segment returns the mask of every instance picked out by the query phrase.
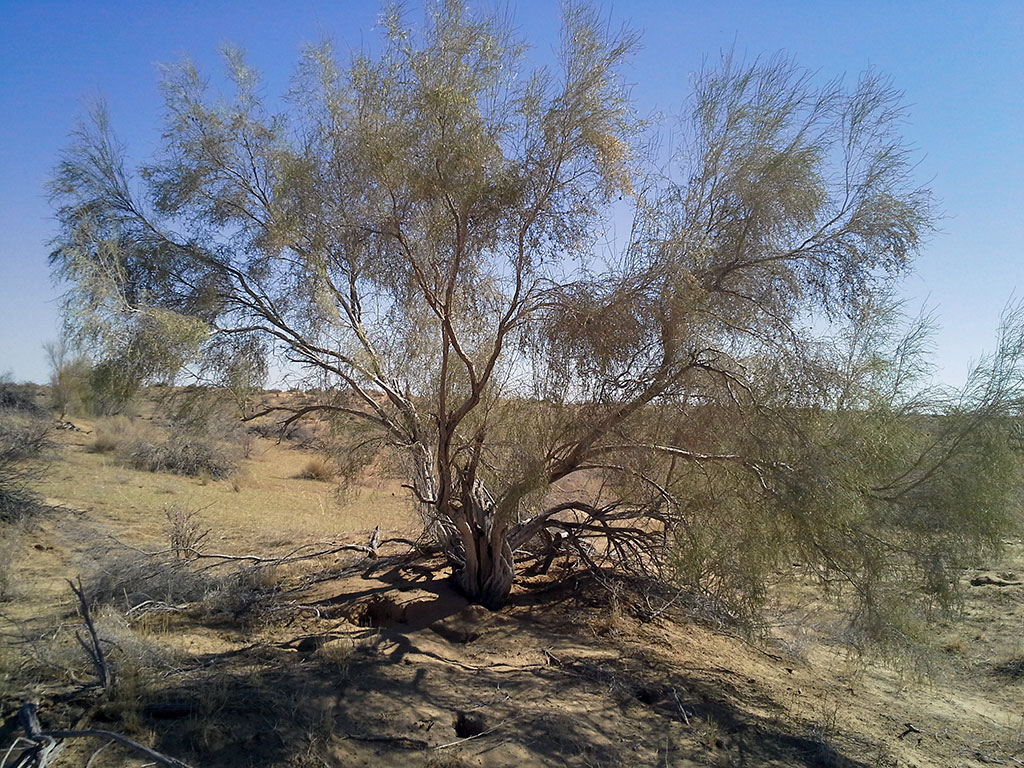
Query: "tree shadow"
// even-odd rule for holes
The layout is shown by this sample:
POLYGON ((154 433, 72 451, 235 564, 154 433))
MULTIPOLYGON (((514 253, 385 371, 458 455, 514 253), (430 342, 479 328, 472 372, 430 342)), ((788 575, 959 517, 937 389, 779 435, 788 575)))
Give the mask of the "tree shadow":
MULTIPOLYGON (((198 764, 225 766, 323 765, 423 763, 453 753, 488 764, 527 757, 541 765, 664 764, 686 760, 724 764, 868 767, 837 749, 827 731, 786 721, 784 710, 757 682, 723 670, 654 663, 612 643, 598 656, 558 610, 525 622, 509 611, 483 615, 456 599, 445 581, 416 570, 394 569, 384 575, 391 590, 412 582, 434 598, 405 603, 405 616, 387 626, 347 627, 322 642, 303 645, 300 639, 201 659, 209 673, 189 675, 169 696, 197 703, 190 717, 153 726, 161 734, 158 749, 189 757, 198 764), (454 643, 437 625, 456 627, 461 623, 478 623, 479 633, 454 643), (756 712, 776 712, 778 717, 757 717, 756 712), (559 655, 537 651, 558 646, 559 655), (407 613, 420 602, 422 613, 407 613)), ((399 605, 395 593, 346 584, 346 590, 323 600, 332 605, 367 603, 387 596, 399 605)))

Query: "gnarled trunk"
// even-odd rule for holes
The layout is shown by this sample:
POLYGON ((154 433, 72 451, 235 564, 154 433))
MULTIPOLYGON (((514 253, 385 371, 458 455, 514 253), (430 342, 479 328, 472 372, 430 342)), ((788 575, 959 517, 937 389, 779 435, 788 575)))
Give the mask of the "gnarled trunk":
POLYGON ((458 590, 470 600, 491 609, 501 608, 510 593, 514 577, 514 564, 512 551, 508 538, 508 527, 497 521, 493 510, 476 498, 472 498, 469 503, 453 510, 450 517, 456 529, 445 548, 453 569, 453 580, 458 590))

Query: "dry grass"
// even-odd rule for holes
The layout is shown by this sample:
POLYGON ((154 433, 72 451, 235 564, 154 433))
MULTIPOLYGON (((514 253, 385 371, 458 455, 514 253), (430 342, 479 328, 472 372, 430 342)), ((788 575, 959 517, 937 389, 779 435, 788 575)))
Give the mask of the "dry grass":
MULTIPOLYGON (((191 509, 205 509, 205 522, 217 532, 205 542, 210 551, 233 552, 271 552, 309 542, 333 538, 344 532, 370 530, 380 523, 382 529, 415 535, 417 523, 407 492, 396 479, 356 483, 349 494, 340 499, 333 485, 298 478, 310 454, 258 437, 258 448, 251 459, 240 459, 238 473, 223 480, 141 471, 122 465, 109 454, 90 453, 88 447, 93 438, 83 433, 62 433, 59 437, 66 445, 59 464, 40 481, 38 488, 50 504, 88 512, 89 518, 124 542, 153 549, 167 546, 165 506, 176 503, 191 509)), ((140 432, 155 429, 147 424, 136 427, 140 432)), ((82 428, 93 429, 94 425, 83 421, 82 428)))
POLYGON ((3 531, 3 536, 0 540, 0 603, 6 602, 16 596, 15 586, 18 582, 15 569, 19 556, 19 549, 21 545, 21 535, 14 524, 7 524, 3 531))
POLYGON ((235 451, 228 445, 205 437, 173 432, 170 436, 153 441, 142 439, 128 441, 119 446, 118 453, 122 461, 136 469, 152 472, 163 472, 194 477, 221 479, 227 478, 237 470, 237 462, 234 456, 235 451))

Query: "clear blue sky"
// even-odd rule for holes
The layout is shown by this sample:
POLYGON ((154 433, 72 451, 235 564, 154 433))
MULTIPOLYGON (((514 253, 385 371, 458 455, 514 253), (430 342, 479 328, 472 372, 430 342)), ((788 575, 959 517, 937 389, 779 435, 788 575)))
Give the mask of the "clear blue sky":
MULTIPOLYGON (((676 110, 688 92, 689 77, 704 59, 730 47, 748 56, 784 50, 826 78, 845 73, 852 78, 869 65, 892 76, 911 107, 904 134, 920 151, 919 179, 930 184, 947 216, 903 289, 915 306, 928 299, 938 310, 942 325, 937 356, 944 381, 961 381, 970 359, 991 346, 1001 307, 1024 293, 1024 0, 897 2, 893 0, 715 0, 620 1, 602 5, 612 22, 626 22, 643 33, 643 47, 629 76, 641 110, 676 110)), ((48 375, 42 344, 58 334, 57 299, 61 290, 50 282, 46 244, 55 234, 43 188, 67 136, 88 101, 102 96, 108 103, 115 127, 136 160, 149 156, 158 142, 161 123, 156 64, 189 55, 210 73, 218 67, 217 48, 223 42, 239 43, 266 77, 268 95, 285 91, 302 43, 330 35, 343 51, 375 42, 378 3, 359 0, 312 1, 134 2, 0 0, 0 370, 19 380, 45 381, 48 375)), ((548 57, 558 35, 558 3, 553 0, 510 0, 508 7, 539 56, 548 57)))

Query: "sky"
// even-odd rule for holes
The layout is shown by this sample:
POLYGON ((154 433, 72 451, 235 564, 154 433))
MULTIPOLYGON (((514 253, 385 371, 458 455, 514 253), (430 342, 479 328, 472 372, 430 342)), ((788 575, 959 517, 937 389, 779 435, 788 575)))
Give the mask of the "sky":
MULTIPOLYGON (((626 75, 641 113, 676 113, 690 92, 691 76, 705 60, 731 49, 748 58, 783 51, 825 79, 843 75, 852 80, 869 66, 890 76, 909 106, 903 135, 916 152, 918 181, 931 187, 944 214, 939 230, 922 249, 915 271, 900 286, 912 315, 925 302, 936 311, 941 328, 935 340, 939 380, 951 384, 962 382, 972 361, 993 347, 1001 309, 1024 295, 1024 0, 762 0, 620 0, 598 5, 613 25, 626 24, 642 33, 642 46, 626 75)), ((161 128, 159 65, 191 57, 204 72, 217 72, 221 44, 241 45, 251 64, 263 72, 268 96, 286 92, 303 44, 331 37, 341 53, 368 48, 379 39, 379 3, 360 0, 217 1, 197 2, 0 0, 0 371, 19 381, 45 382, 49 374, 43 344, 58 337, 60 286, 52 282, 46 257, 56 229, 44 189, 69 134, 90 103, 106 100, 115 130, 136 162, 148 158, 158 146, 161 128)), ((558 40, 559 4, 553 0, 511 0, 505 4, 538 59, 549 60, 558 40)), ((421 18, 411 1, 409 19, 421 18)))

